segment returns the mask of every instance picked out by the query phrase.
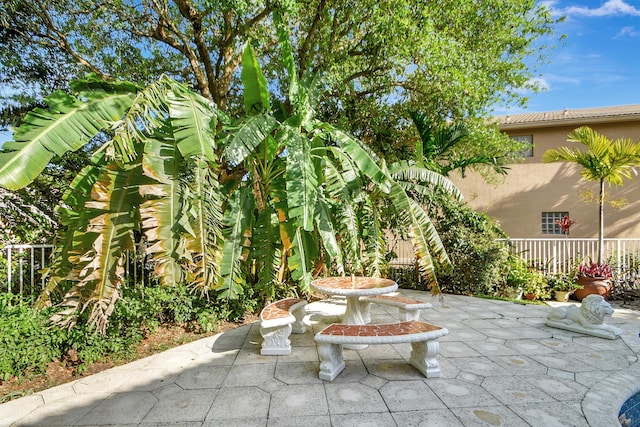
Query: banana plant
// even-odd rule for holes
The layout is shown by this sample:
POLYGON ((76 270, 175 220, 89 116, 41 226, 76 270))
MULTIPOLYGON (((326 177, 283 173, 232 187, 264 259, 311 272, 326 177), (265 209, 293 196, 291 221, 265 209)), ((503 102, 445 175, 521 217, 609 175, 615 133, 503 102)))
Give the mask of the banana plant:
POLYGON ((39 300, 39 305, 51 304, 53 294, 61 292, 63 308, 56 320, 73 325, 79 313, 88 310, 90 322, 103 332, 125 283, 124 258, 142 235, 159 284, 169 286, 185 281, 197 292, 214 295, 221 304, 256 293, 264 301, 276 297, 278 292, 296 293, 308 291, 311 280, 319 275, 354 273, 381 276, 386 269, 384 237, 387 230, 386 212, 394 211, 411 235, 422 270, 435 286, 434 259, 445 269, 451 264, 425 211, 412 195, 426 181, 454 192, 456 188, 440 174, 422 175, 409 167, 391 170, 363 143, 334 126, 316 119, 313 111, 323 87, 321 78, 305 75, 298 78, 283 22, 276 12, 274 17, 289 81, 288 103, 272 103, 267 83, 251 45, 247 42, 242 59, 245 111, 241 118, 231 118, 186 86, 165 76, 145 88, 132 84, 101 81, 92 76, 74 84, 75 96, 56 93, 45 100, 51 108, 33 111, 16 131, 16 138, 0 155, 0 185, 12 190, 28 184, 46 165, 51 156, 80 148, 98 134, 111 136, 92 156, 92 162, 76 177, 57 210, 64 226, 58 238, 54 261, 48 272, 49 284, 39 300))

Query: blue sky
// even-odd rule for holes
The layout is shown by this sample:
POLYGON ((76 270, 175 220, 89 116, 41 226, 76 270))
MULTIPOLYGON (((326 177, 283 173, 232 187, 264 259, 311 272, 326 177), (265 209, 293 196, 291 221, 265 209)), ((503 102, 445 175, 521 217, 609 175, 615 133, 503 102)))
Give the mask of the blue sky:
POLYGON ((556 36, 563 34, 567 36, 563 45, 558 44, 550 55, 550 62, 540 67, 541 75, 537 82, 546 89, 540 93, 526 94, 530 97, 527 108, 495 109, 494 114, 529 112, 538 112, 633 104, 640 104, 640 0, 555 0, 543 2, 552 12, 555 17, 566 16, 565 21, 556 26, 556 36))
MULTIPOLYGON (((546 89, 540 93, 527 94, 530 99, 526 109, 513 107, 506 109, 504 107, 493 110, 495 115, 548 111, 634 104, 640 103, 640 0, 552 0, 543 2, 557 17, 565 15, 567 19, 556 27, 556 36, 563 34, 567 36, 564 44, 558 46, 550 53, 549 62, 540 68, 541 76, 535 81, 546 89)), ((0 132, 0 144, 10 138, 9 134, 0 132)))

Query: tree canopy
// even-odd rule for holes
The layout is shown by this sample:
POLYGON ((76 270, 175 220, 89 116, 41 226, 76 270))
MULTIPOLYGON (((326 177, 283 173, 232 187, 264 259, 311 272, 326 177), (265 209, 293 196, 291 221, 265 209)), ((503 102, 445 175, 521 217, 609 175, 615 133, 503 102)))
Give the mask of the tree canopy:
POLYGON ((16 106, 40 100, 54 89, 65 88, 68 81, 92 71, 99 76, 150 84, 164 74, 188 84, 223 110, 241 109, 239 69, 243 43, 250 38, 260 58, 265 73, 281 100, 288 86, 282 73, 272 13, 275 9, 285 9, 284 23, 293 30, 290 36, 291 48, 297 61, 298 78, 307 72, 327 75, 332 90, 320 107, 322 117, 348 130, 367 143, 394 144, 403 139, 408 107, 424 111, 437 121, 480 116, 491 106, 500 102, 525 103, 524 89, 535 89, 531 82, 537 71, 530 66, 542 60, 548 47, 538 40, 553 33, 554 20, 545 6, 534 0, 488 1, 461 0, 456 2, 397 0, 366 1, 289 0, 277 2, 261 0, 228 0, 217 2, 206 0, 4 0, 0 6, 0 80, 14 89, 1 93, 5 106, 16 106), (526 57, 538 57, 526 64, 526 57))
POLYGON ((51 158, 88 146, 100 133, 110 136, 92 153, 91 162, 75 176, 58 209, 62 223, 53 264, 48 270, 49 283, 38 304, 47 304, 54 293, 64 293, 62 318, 72 323, 79 313, 88 312, 90 321, 103 331, 124 285, 126 252, 132 250, 142 234, 155 276, 163 286, 186 282, 196 291, 215 294, 218 299, 229 301, 248 295, 259 295, 259 299, 271 299, 278 291, 307 291, 312 278, 324 273, 382 275, 388 265, 385 235, 389 221, 382 213, 391 214, 412 239, 418 265, 437 293, 435 263, 447 271, 452 265, 429 218, 413 195, 423 195, 432 184, 460 198, 459 190, 445 177, 406 162, 390 167, 362 142, 314 115, 323 86, 318 78, 305 73, 299 80, 285 27, 277 12, 273 12, 289 84, 286 102, 275 104, 262 68, 250 44, 245 44, 242 57, 243 113, 237 116, 226 114, 214 103, 165 75, 144 88, 133 83, 105 81, 94 75, 72 82, 73 94, 57 90, 44 99, 47 108, 37 108, 27 114, 4 152, 0 152, 0 186, 14 190, 30 184, 47 166, 51 158))

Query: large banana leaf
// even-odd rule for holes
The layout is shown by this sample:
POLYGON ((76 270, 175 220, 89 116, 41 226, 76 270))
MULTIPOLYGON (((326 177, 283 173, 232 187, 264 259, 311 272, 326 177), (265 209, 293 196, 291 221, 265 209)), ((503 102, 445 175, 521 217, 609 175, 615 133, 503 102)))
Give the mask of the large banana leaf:
POLYGON ((339 147, 329 147, 329 151, 335 155, 338 159, 339 168, 334 162, 324 162, 325 167, 324 172, 325 182, 327 195, 333 199, 337 199, 341 198, 345 195, 358 192, 362 189, 363 183, 357 171, 357 167, 345 153, 339 147))
POLYGON ((201 156, 210 161, 216 161, 214 153, 215 143, 215 134, 217 122, 217 116, 209 101, 201 96, 191 92, 170 92, 167 99, 174 137, 177 142, 177 146, 184 158, 194 155, 201 156))
POLYGON ((440 291, 435 274, 435 267, 433 263, 432 252, 437 256, 441 266, 445 271, 451 268, 451 264, 443 245, 433 225, 424 211, 423 207, 408 196, 397 183, 393 183, 390 198, 399 212, 403 212, 405 216, 405 220, 414 246, 414 250, 420 267, 428 282, 432 287, 432 292, 437 295, 440 291))
POLYGON ((258 61, 250 44, 248 42, 243 49, 241 78, 243 83, 244 89, 243 94, 246 114, 251 115, 270 111, 270 96, 265 76, 262 72, 258 61))
POLYGON ((92 80, 78 82, 73 88, 78 92, 77 96, 72 96, 61 91, 57 91, 44 99, 49 109, 37 108, 26 115, 22 123, 14 132, 14 141, 7 142, 2 147, 4 152, 0 153, 0 186, 13 190, 21 188, 29 184, 42 172, 54 155, 60 156, 69 151, 75 151, 87 143, 98 133, 120 119, 132 103, 137 87, 131 84, 98 82, 92 80))
POLYGON ((337 232, 333 225, 331 211, 324 197, 319 197, 316 207, 315 214, 315 218, 319 235, 323 246, 330 259, 327 264, 335 263, 335 267, 338 274, 342 276, 345 272, 343 259, 341 249, 336 238, 337 232))
POLYGON ((309 292, 312 278, 311 268, 313 260, 318 259, 317 245, 312 234, 307 232, 298 227, 295 231, 293 242, 288 261, 289 269, 291 272, 292 278, 300 284, 301 288, 304 292, 309 292))
POLYGON ((135 160, 141 150, 140 146, 145 138, 157 129, 165 126, 168 113, 168 98, 174 93, 185 93, 189 91, 185 85, 174 81, 166 76, 161 76, 159 79, 138 92, 131 106, 120 122, 116 123, 114 137, 103 148, 109 157, 121 165, 135 160))
POLYGON ((286 185, 289 210, 288 215, 294 222, 294 226, 300 226, 306 231, 313 231, 313 220, 315 207, 318 195, 318 180, 314 169, 310 151, 311 149, 309 140, 289 126, 283 125, 287 151, 286 185))
POLYGON ((267 299, 272 299, 275 295, 273 291, 274 285, 277 281, 278 264, 280 260, 280 247, 277 243, 279 239, 279 231, 277 215, 270 209, 263 209, 259 213, 254 226, 252 242, 252 257, 255 263, 254 268, 257 279, 256 286, 267 299))
POLYGON ((66 279, 79 281, 67 292, 63 305, 70 308, 53 319, 73 324, 78 311, 84 311, 87 307, 91 307, 91 320, 98 330, 104 333, 110 313, 119 294, 119 288, 124 284, 123 252, 134 249, 133 231, 138 221, 135 206, 139 203, 138 186, 142 175, 138 165, 124 170, 113 168, 102 168, 97 180, 93 186, 91 194, 92 200, 85 203, 86 216, 90 218, 86 231, 75 232, 73 247, 68 260, 76 266, 66 279))
POLYGON ((347 199, 340 204, 337 213, 339 220, 339 236, 344 256, 350 266, 351 272, 360 272, 362 267, 362 260, 360 250, 360 239, 359 222, 356 203, 347 199))
POLYGON ((299 88, 296 69, 289 38, 289 30, 281 15, 280 11, 276 9, 273 13, 273 18, 281 49, 281 54, 289 79, 289 98, 295 103, 298 97, 298 88, 299 88))
POLYGON ((331 147, 329 151, 335 154, 342 166, 339 170, 333 162, 325 162, 325 176, 326 192, 335 207, 332 208, 332 216, 338 219, 336 226, 343 257, 342 264, 348 263, 352 272, 358 272, 361 268, 359 223, 357 211, 358 203, 362 186, 362 182, 355 170, 354 165, 341 149, 336 147, 331 147), (354 193, 358 196, 353 197, 354 193))
POLYGON ((366 176, 379 186, 380 189, 386 193, 390 191, 391 180, 378 165, 375 154, 365 148, 359 141, 352 137, 328 124, 323 124, 321 127, 328 136, 339 145, 358 167, 360 172, 366 176))
POLYGON ((385 231, 382 227, 380 213, 368 196, 363 204, 363 213, 361 222, 363 231, 364 249, 364 255, 366 267, 366 274, 375 277, 380 277, 386 270, 387 263, 386 258, 386 248, 385 231))
POLYGON ((230 136, 225 141, 225 157, 233 164, 239 164, 243 162, 245 158, 252 154, 261 143, 266 143, 269 135, 278 125, 277 120, 271 116, 264 114, 252 116, 239 122, 235 127, 229 127, 230 136))
POLYGON ((193 288, 204 292, 215 287, 219 279, 219 266, 215 259, 220 252, 222 220, 222 197, 213 166, 201 159, 196 159, 194 167, 194 178, 190 186, 192 193, 190 199, 191 207, 189 211, 193 235, 187 235, 187 248, 191 253, 193 261, 193 266, 190 270, 190 284, 193 288))
POLYGON ((417 224, 420 224, 421 228, 424 232, 431 257, 436 259, 441 269, 446 272, 450 271, 452 267, 450 258, 449 257, 433 223, 427 214, 423 206, 414 200, 410 198, 411 211, 416 220, 417 224))
POLYGON ((419 263, 427 279, 431 285, 434 293, 438 294, 439 290, 434 272, 434 267, 429 248, 435 250, 442 263, 444 268, 451 265, 449 259, 444 257, 446 253, 434 228, 422 208, 418 212, 417 205, 397 182, 390 177, 387 172, 374 161, 374 157, 354 139, 330 126, 326 126, 325 130, 353 160, 364 174, 377 184, 382 192, 387 194, 398 212, 402 212, 406 215, 405 219, 409 228, 419 263))
MULTIPOLYGON (((72 269, 75 265, 68 260, 73 253, 74 246, 74 234, 86 230, 89 223, 91 211, 84 208, 86 203, 91 200, 91 191, 99 176, 101 169, 106 163, 104 152, 99 152, 91 158, 92 164, 84 167, 76 176, 64 194, 62 199, 64 203, 57 205, 56 210, 60 223, 64 227, 60 228, 56 237, 54 250, 51 256, 52 263, 41 271, 43 278, 47 278, 47 283, 35 304, 39 308, 51 305, 51 296, 55 294, 61 298, 65 293, 62 281, 71 274, 72 269)), ((80 250, 86 252, 91 247, 87 246, 80 250)), ((77 253, 79 248, 75 248, 77 253)))
POLYGON ((236 299, 242 293, 245 282, 245 277, 242 271, 242 263, 246 260, 251 242, 252 218, 255 202, 250 188, 243 187, 230 196, 223 220, 224 227, 223 232, 224 240, 223 252, 221 260, 220 271, 222 282, 219 286, 220 290, 219 298, 236 299))
POLYGON ((188 219, 184 201, 184 189, 179 177, 184 170, 184 161, 180 154, 175 139, 171 138, 170 129, 164 129, 164 132, 158 131, 145 142, 145 150, 142 162, 143 173, 157 182, 141 185, 139 189, 141 195, 147 199, 140 207, 140 212, 142 223, 142 228, 149 244, 146 250, 148 254, 154 255, 153 261, 155 261, 154 275, 160 279, 161 284, 173 286, 183 279, 183 271, 180 264, 189 257, 185 247, 186 243, 181 236, 184 232, 192 232, 188 219))

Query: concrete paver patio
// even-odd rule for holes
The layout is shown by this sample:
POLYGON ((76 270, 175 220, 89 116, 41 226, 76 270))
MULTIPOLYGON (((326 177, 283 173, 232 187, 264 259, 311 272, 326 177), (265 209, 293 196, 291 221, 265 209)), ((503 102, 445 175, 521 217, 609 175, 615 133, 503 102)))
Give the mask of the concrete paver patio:
MULTIPOLYGON (((292 354, 288 356, 260 356, 259 323, 248 325, 0 405, 0 426, 306 426, 594 426, 616 426, 619 407, 631 395, 640 390, 640 339, 640 312, 618 308, 612 318, 606 318, 605 322, 623 329, 623 335, 614 341, 547 327, 543 324, 551 307, 529 305, 446 294, 443 305, 424 292, 401 290, 403 295, 431 302, 434 308, 422 311, 421 320, 449 328, 449 335, 439 339, 442 378, 426 379, 408 364, 411 344, 375 345, 359 351, 345 350, 346 369, 331 383, 318 379, 319 360, 313 335, 328 323, 337 322, 345 307, 344 299, 310 303, 305 321, 311 326, 305 334, 292 334, 292 354)), ((397 310, 391 307, 374 306, 371 313, 374 323, 397 322, 397 310)))

